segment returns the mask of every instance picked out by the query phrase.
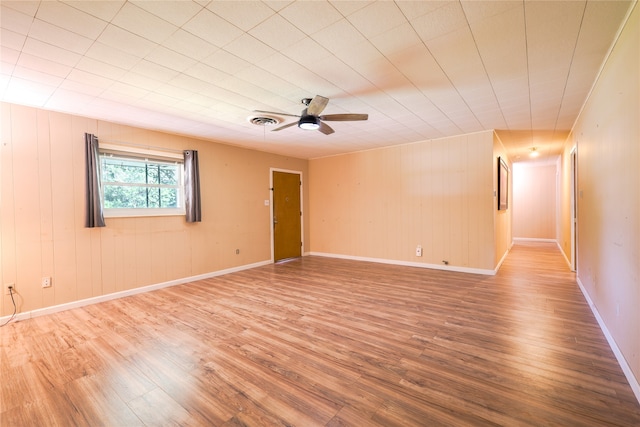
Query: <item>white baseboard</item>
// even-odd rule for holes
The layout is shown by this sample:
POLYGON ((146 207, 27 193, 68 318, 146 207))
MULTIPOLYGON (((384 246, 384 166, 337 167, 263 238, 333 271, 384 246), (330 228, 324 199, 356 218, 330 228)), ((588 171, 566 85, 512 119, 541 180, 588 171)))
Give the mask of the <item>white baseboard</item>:
MULTIPOLYGON (((268 260, 226 269, 194 276, 169 281, 140 287, 132 289, 84 299, 67 303, 19 313, 15 315, 14 320, 23 320, 55 313, 71 309, 125 297, 177 285, 196 281, 254 268, 270 264, 273 262, 268 260)), ((12 316, 0 317, 0 324, 7 322, 12 316)))
POLYGON ((351 260, 371 262, 386 264, 415 267, 442 270, 460 272, 487 275, 495 275, 498 270, 482 269, 454 266, 406 261, 376 258, 355 256, 331 253, 315 252, 311 251, 309 255, 333 258, 346 259, 351 260))
POLYGON ((530 238, 518 237, 514 237, 513 240, 516 241, 523 241, 536 242, 540 242, 557 243, 557 239, 537 238, 530 238))
POLYGON ((581 282, 579 278, 575 278, 578 284, 601 329, 621 368, 630 385, 635 396, 640 404, 640 385, 637 378, 634 375, 624 356, 617 345, 613 337, 609 331, 604 321, 600 315, 595 305, 581 282))

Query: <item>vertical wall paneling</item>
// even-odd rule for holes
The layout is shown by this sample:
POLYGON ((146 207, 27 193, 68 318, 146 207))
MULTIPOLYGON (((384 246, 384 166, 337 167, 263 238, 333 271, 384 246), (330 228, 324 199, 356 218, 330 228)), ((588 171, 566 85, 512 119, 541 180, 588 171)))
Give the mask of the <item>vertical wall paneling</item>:
MULTIPOLYGON (((40 280, 39 270, 42 263, 40 240, 40 209, 38 157, 38 139, 37 114, 36 110, 25 108, 18 108, 13 112, 15 119, 31 124, 28 129, 12 127, 13 163, 15 224, 16 236, 15 240, 16 264, 19 267, 16 271, 16 284, 39 284, 40 280)), ((39 306, 42 300, 42 289, 35 286, 23 286, 17 285, 16 289, 19 290, 24 309, 28 309, 39 306)))
MULTIPOLYGON (((269 169, 276 168, 308 172, 308 161, 195 139, 59 113, 2 103, 2 143, 0 155, 0 276, 3 283, 15 283, 18 293, 17 299, 19 313, 141 287, 268 261, 271 253, 269 211, 263 200, 269 200, 269 169), (90 229, 84 227, 84 132, 95 133, 101 141, 118 141, 176 150, 197 149, 200 155, 203 208, 203 223, 187 224, 183 216, 132 218, 106 218, 106 227, 90 229), (40 285, 43 276, 53 277, 53 287, 44 289, 40 285)), ((13 308, 9 299, 1 292, 0 317, 10 314, 13 308)), ((304 218, 305 253, 309 250, 309 219, 304 218)), ((305 198, 303 212, 309 212, 308 198, 305 198)))
MULTIPOLYGON (((77 300, 77 276, 76 227, 84 227, 84 222, 80 225, 76 223, 74 184, 74 168, 78 166, 74 162, 73 141, 79 141, 82 136, 73 136, 71 129, 72 116, 56 113, 50 113, 51 160, 51 188, 53 200, 52 213, 54 253, 54 270, 53 275, 55 303, 60 304, 77 300)), ((14 126, 24 127, 28 124, 15 120, 14 126)))
MULTIPOLYGON (((14 191, 13 166, 13 141, 12 134, 13 132, 11 118, 12 114, 11 108, 7 105, 2 104, 2 141, 0 159, 0 249, 1 247, 0 271, 3 285, 11 283, 16 283, 17 272, 16 271, 16 250, 15 212, 14 191)), ((10 297, 5 296, 4 289, 0 294, 3 303, 1 308, 4 313, 12 313, 12 303, 10 297)))
POLYGON ((493 208, 491 192, 493 140, 491 131, 480 133, 310 160, 311 242, 312 253, 317 253, 417 263, 433 266, 443 266, 443 259, 451 266, 490 270, 494 268, 493 208), (419 243, 423 248, 423 257, 416 257, 415 249, 419 243), (471 234, 475 236, 472 240, 466 237, 471 234))
POLYGON ((621 354, 623 369, 626 363, 635 378, 636 396, 640 397, 640 333, 637 326, 640 322, 640 170, 640 126, 638 119, 640 112, 640 8, 636 6, 620 35, 573 129, 571 142, 577 144, 578 162, 578 279, 589 297, 621 354))
MULTIPOLYGON (((37 170, 39 201, 40 224, 39 224, 41 247, 41 262, 40 269, 42 276, 52 277, 54 273, 53 216, 53 197, 50 184, 52 175, 50 159, 51 157, 51 145, 49 127, 49 116, 48 112, 41 110, 37 110, 37 117, 36 121, 37 133, 37 170)), ((49 288, 42 288, 42 305, 53 305, 55 302, 55 287, 49 288)))

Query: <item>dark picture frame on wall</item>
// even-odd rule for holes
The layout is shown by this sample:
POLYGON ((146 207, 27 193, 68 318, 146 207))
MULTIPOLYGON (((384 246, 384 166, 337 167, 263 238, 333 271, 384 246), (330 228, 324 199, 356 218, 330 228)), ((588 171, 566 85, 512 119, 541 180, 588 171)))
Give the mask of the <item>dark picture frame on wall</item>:
POLYGON ((509 173, 509 169, 506 162, 502 157, 498 157, 498 191, 497 195, 498 205, 498 210, 508 210, 508 191, 509 173))

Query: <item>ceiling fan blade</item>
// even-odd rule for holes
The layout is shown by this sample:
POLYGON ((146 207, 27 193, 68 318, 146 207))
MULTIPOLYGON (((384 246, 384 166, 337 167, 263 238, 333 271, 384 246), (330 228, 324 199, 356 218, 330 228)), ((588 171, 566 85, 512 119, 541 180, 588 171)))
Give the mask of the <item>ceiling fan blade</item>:
POLYGON ((307 114, 317 116, 322 112, 328 103, 329 99, 320 95, 316 95, 311 101, 307 107, 307 114))
POLYGON ((297 115, 289 114, 288 113, 276 112, 260 110, 253 110, 253 112, 263 113, 277 115, 285 116, 298 117, 298 118, 302 116, 297 115))
POLYGON ((332 114, 328 115, 324 115, 319 117, 321 120, 332 121, 357 121, 368 120, 368 114, 332 114))
POLYGON ((326 135, 329 135, 335 132, 330 126, 320 121, 319 124, 319 131, 326 135))
POLYGON ((298 122, 296 121, 290 123, 279 127, 272 130, 273 131, 277 131, 293 126, 298 124, 298 122))

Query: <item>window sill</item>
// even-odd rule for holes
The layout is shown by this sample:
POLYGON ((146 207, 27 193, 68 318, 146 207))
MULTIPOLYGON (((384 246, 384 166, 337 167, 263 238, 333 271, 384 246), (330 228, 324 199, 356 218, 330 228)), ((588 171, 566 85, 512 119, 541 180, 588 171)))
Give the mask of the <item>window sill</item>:
POLYGON ((186 211, 179 209, 104 209, 104 218, 115 218, 138 217, 154 217, 177 216, 186 216, 186 211))

